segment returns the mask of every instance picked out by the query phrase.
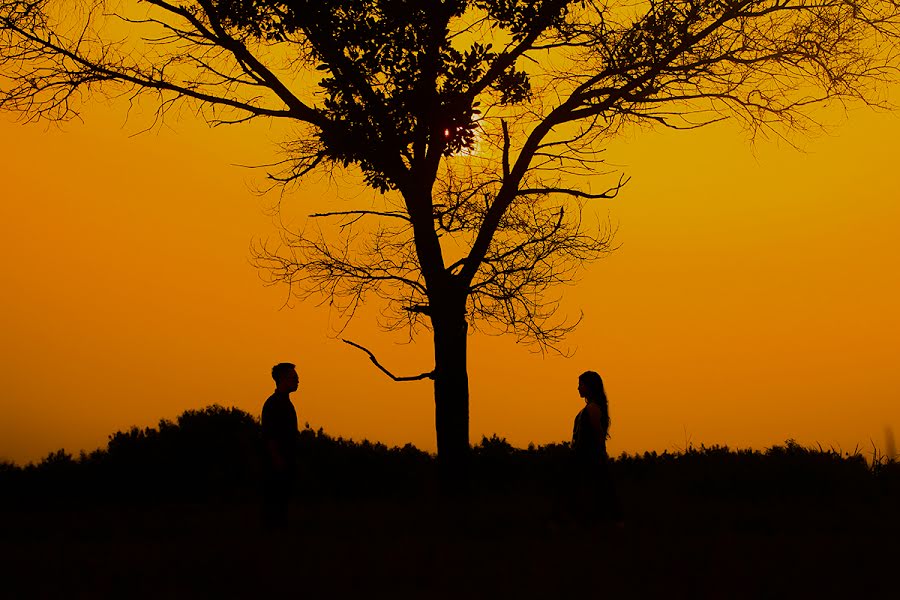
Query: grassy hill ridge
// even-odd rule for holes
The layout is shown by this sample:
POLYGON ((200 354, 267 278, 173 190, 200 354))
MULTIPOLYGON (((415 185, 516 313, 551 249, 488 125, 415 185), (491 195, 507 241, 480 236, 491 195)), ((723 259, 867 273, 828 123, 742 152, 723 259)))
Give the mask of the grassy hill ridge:
MULTIPOLYGON (((106 448, 74 456, 62 450, 51 453, 38 463, 22 466, 0 463, 0 487, 6 490, 5 501, 71 502, 80 500, 141 501, 216 498, 245 499, 255 495, 262 467, 259 420, 240 409, 215 405, 183 412, 175 421, 161 420, 157 427, 133 428, 111 434, 106 448)), ((813 496, 837 499, 850 496, 896 494, 900 491, 900 463, 877 455, 869 462, 860 452, 844 453, 834 449, 806 448, 790 440, 784 444, 761 450, 698 446, 677 452, 623 454, 612 459, 612 473, 622 487, 649 486, 665 489, 668 493, 750 499, 773 496, 813 496)), ((298 447, 300 489, 305 497, 367 498, 428 493, 434 486, 435 457, 413 446, 393 447, 367 441, 356 442, 307 427, 300 433, 298 447)), ((515 448, 496 435, 483 438, 472 450, 472 489, 476 492, 551 494, 565 485, 570 472, 570 449, 566 443, 515 448)))

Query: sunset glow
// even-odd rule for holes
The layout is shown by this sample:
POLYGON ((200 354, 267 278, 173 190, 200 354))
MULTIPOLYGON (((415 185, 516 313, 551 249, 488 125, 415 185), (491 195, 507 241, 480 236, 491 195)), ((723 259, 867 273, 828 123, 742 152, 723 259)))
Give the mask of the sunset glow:
MULTIPOLYGON (((883 446, 886 428, 900 424, 900 380, 897 376, 896 345, 900 335, 900 243, 895 235, 900 223, 894 143, 900 134, 897 116, 857 110, 831 134, 804 142, 805 154, 763 139, 754 148, 728 125, 692 132, 632 132, 606 154, 633 179, 618 199, 599 205, 617 226, 618 251, 592 267, 578 285, 564 290, 566 311, 585 318, 569 342, 573 358, 534 354, 509 339, 475 335, 471 340, 472 440, 494 432, 519 445, 567 439, 580 401, 575 390, 577 373, 596 368, 608 382, 613 423, 610 450, 615 453, 717 443, 761 448, 791 438, 847 448, 883 446)), ((73 451, 104 446, 108 433, 214 403, 238 406, 256 415, 271 386, 267 368, 282 359, 298 362, 302 384, 296 398, 301 421, 335 434, 434 449, 433 408, 429 383, 392 383, 360 353, 334 339, 327 308, 308 303, 285 308, 286 289, 263 287, 247 258, 249 242, 275 231, 265 212, 278 198, 252 194, 263 174, 231 165, 266 162, 273 134, 252 126, 213 130, 188 119, 173 129, 129 137, 139 126, 125 125, 122 108, 87 110, 84 121, 57 129, 2 122, 5 186, 2 226, 4 344, 0 432, 0 456, 23 463, 60 447, 73 451)), ((374 304, 343 335, 372 347, 395 372, 415 372, 431 367, 427 333, 415 344, 373 327, 374 304)), ((326 182, 309 184, 282 200, 299 213, 319 202, 355 194, 355 189, 326 182)))

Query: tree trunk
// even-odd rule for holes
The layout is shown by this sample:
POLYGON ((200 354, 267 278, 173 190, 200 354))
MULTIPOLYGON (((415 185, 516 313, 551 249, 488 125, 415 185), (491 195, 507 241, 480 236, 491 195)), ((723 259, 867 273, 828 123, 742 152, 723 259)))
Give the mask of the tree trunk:
POLYGON ((467 366, 467 324, 463 314, 453 315, 434 315, 432 319, 435 350, 434 390, 435 396, 435 415, 439 468, 446 491, 458 491, 464 482, 469 454, 469 400, 467 366))

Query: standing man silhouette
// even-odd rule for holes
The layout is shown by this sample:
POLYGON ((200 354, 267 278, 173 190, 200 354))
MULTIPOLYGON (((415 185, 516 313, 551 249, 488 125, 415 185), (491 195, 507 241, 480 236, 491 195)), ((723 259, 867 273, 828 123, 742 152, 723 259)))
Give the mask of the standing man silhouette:
POLYGON ((279 363, 273 367, 271 373, 276 385, 275 391, 264 403, 261 416, 262 434, 265 446, 266 466, 264 489, 263 524, 267 529, 286 528, 288 521, 288 510, 294 479, 296 475, 296 447, 298 432, 298 424, 296 410, 290 399, 290 394, 298 389, 299 379, 295 365, 290 363, 279 363))

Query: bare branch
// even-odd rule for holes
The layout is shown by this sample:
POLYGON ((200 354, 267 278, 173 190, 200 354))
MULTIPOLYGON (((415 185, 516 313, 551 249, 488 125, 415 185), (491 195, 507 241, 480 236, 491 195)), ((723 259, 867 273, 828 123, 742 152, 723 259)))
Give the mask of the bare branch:
POLYGON ((352 341, 343 338, 340 340, 347 344, 363 351, 369 356, 371 362, 380 370, 393 380, 398 382, 407 381, 416 381, 426 379, 434 379, 434 371, 431 371, 411 376, 399 376, 395 375, 381 364, 370 350, 352 341))
POLYGON ((407 222, 411 222, 408 215, 398 212, 394 212, 363 210, 352 210, 350 211, 339 211, 320 213, 315 213, 308 215, 312 218, 338 217, 357 216, 377 216, 391 218, 398 218, 407 222))
POLYGON ((503 135, 502 160, 502 170, 503 180, 506 180, 510 176, 509 157, 510 146, 511 144, 509 134, 509 130, 507 122, 505 119, 501 119, 501 123, 503 135))
POLYGON ((609 199, 616 198, 623 187, 631 180, 623 175, 615 186, 603 192, 594 194, 571 188, 557 187, 535 188, 525 188, 518 191, 517 195, 522 196, 539 195, 560 194, 587 199, 609 199))

